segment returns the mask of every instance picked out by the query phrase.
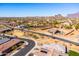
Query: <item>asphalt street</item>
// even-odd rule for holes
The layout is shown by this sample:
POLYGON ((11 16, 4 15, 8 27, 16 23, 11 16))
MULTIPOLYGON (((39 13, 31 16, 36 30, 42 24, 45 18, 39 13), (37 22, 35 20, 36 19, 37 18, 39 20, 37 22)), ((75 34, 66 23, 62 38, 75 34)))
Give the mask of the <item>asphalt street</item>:
POLYGON ((66 42, 71 43, 75 45, 79 46, 79 43, 77 42, 71 41, 68 39, 58 37, 51 35, 41 33, 30 31, 26 31, 29 32, 30 32, 42 35, 50 37, 54 39, 60 40, 66 42))
POLYGON ((21 38, 23 40, 28 42, 28 45, 24 46, 26 47, 22 49, 12 56, 24 56, 35 46, 35 42, 32 40, 21 38))

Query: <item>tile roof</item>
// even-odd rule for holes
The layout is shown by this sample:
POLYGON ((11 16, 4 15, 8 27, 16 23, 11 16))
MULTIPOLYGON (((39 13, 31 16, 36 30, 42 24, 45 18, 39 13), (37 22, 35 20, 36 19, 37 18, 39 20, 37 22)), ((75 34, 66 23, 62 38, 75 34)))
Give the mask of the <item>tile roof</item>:
POLYGON ((14 45, 19 42, 21 41, 18 39, 11 39, 11 40, 5 43, 0 45, 0 52, 2 52, 14 45))

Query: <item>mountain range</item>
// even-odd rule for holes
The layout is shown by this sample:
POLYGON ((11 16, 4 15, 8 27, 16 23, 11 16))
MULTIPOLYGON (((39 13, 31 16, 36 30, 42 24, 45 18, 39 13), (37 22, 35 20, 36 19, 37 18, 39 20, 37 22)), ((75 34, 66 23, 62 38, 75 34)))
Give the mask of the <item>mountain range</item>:
POLYGON ((69 14, 66 16, 69 18, 79 18, 79 12, 71 14, 69 14))

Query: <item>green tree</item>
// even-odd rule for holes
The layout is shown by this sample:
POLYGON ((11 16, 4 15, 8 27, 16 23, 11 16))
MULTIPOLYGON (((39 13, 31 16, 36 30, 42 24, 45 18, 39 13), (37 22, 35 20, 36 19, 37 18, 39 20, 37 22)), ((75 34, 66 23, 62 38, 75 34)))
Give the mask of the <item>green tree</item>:
POLYGON ((72 29, 72 26, 70 25, 64 25, 64 28, 67 29, 72 29))
POLYGON ((76 30, 79 29, 79 24, 76 24, 74 25, 76 30))

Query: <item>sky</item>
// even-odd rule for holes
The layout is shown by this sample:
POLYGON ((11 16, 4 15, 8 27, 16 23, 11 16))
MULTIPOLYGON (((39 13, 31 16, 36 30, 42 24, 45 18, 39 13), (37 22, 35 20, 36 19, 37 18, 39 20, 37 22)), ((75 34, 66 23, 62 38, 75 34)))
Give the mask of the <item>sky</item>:
POLYGON ((34 16, 52 16, 58 14, 62 14, 64 16, 68 15, 66 14, 70 14, 74 13, 79 12, 79 3, 0 3, 0 17, 21 17, 34 16))

